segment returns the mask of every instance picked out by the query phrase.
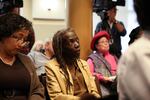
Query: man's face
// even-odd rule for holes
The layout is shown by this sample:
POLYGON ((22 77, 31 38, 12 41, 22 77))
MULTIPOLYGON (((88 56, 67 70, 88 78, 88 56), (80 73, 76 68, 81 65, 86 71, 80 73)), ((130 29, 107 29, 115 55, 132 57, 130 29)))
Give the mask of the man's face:
POLYGON ((13 7, 12 13, 19 14, 20 12, 20 8, 16 7, 14 9, 13 7))
POLYGON ((108 16, 110 21, 116 20, 115 19, 117 11, 117 9, 118 8, 114 7, 113 8, 107 11, 107 16, 108 16))
POLYGON ((79 58, 80 52, 80 47, 79 40, 77 36, 74 32, 67 32, 64 37, 64 41, 62 42, 64 42, 63 49, 64 56, 72 58, 79 58))

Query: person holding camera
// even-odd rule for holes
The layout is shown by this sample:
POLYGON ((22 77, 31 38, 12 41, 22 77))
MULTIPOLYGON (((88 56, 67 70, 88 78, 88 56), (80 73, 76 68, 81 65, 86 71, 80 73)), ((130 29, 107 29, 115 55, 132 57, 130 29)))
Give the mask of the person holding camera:
POLYGON ((110 0, 107 5, 107 10, 105 12, 101 12, 103 13, 103 16, 100 15, 102 20, 102 21, 98 23, 96 27, 95 34, 102 30, 105 30, 110 34, 111 38, 110 53, 114 54, 115 55, 119 58, 120 58, 121 54, 121 48, 122 50, 121 41, 121 36, 125 36, 126 34, 126 30, 122 22, 119 21, 115 19, 117 12, 116 3, 115 3, 110 0))

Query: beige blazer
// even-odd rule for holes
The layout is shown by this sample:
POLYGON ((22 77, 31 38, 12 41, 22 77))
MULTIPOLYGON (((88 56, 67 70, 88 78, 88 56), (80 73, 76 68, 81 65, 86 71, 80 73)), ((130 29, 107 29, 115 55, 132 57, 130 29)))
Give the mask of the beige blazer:
MULTIPOLYGON (((80 98, 76 96, 73 96, 74 94, 73 80, 69 71, 68 69, 68 71, 71 84, 72 84, 70 89, 68 90, 66 90, 66 83, 67 85, 66 80, 64 74, 65 76, 65 74, 60 67, 60 66, 56 60, 55 58, 51 60, 46 64, 45 68, 47 77, 46 76, 47 87, 48 93, 51 99, 54 100, 77 100, 80 98)), ((100 97, 100 95, 98 93, 94 79, 94 78, 91 74, 89 68, 89 67, 86 61, 81 60, 77 62, 80 69, 82 73, 85 80, 86 85, 89 93, 93 94, 98 97, 100 97)))

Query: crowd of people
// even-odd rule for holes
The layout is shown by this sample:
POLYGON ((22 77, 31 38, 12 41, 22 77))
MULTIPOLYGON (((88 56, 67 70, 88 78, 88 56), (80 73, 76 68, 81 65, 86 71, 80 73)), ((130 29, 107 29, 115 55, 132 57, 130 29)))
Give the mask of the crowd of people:
POLYGON ((34 45, 35 39, 34 30, 31 22, 25 18, 18 14, 18 8, 13 8, 5 12, 1 12, 0 19, 0 100, 88 100, 145 100, 149 100, 149 95, 150 91, 149 89, 150 77, 149 69, 150 71, 149 55, 150 51, 149 50, 150 37, 149 32, 150 28, 149 15, 147 11, 149 7, 149 2, 146 0, 134 0, 134 8, 137 15, 139 26, 132 30, 129 36, 130 38, 129 45, 130 45, 128 49, 125 53, 121 54, 121 36, 126 36, 126 30, 122 22, 115 19, 117 9, 115 3, 111 2, 109 7, 107 10, 107 16, 98 24, 93 37, 91 41, 91 53, 86 60, 80 59, 80 41, 77 35, 75 30, 72 28, 67 28, 57 31, 54 35, 52 39, 49 39, 44 42, 36 43, 34 45))

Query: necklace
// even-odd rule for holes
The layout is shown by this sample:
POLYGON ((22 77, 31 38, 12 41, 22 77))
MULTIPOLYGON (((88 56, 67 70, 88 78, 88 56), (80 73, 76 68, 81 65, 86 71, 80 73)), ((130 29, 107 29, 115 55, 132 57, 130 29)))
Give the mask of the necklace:
POLYGON ((5 58, 2 58, 0 55, 0 60, 1 58, 2 62, 8 65, 12 66, 16 59, 16 58, 17 57, 13 56, 10 61, 10 58, 9 60, 5 58))

